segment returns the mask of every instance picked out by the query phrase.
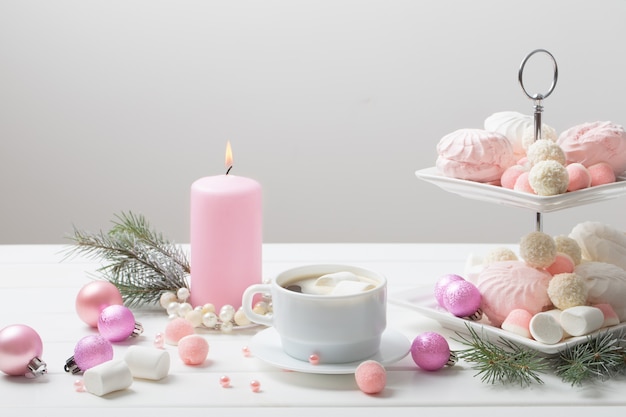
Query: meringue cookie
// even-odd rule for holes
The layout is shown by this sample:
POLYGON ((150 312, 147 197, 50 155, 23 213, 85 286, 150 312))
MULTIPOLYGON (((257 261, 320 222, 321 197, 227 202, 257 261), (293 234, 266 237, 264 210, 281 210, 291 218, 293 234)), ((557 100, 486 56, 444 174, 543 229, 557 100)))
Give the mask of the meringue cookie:
POLYGON ((581 255, 583 259, 591 261, 604 262, 616 265, 626 270, 626 234, 619 230, 609 225, 600 222, 588 221, 577 224, 568 236, 577 242, 581 250, 581 255))
POLYGON ((585 123, 570 128, 560 134, 557 143, 561 146, 566 156, 568 163, 577 162, 581 163, 587 167, 602 162, 608 162, 613 168, 615 175, 618 176, 626 170, 626 132, 622 126, 613 123, 609 121, 595 121, 597 122, 585 123))
POLYGON ((436 166, 443 175, 450 177, 478 182, 499 184, 501 176, 507 168, 515 164, 516 160, 511 143, 506 137, 498 133, 485 131, 480 129, 459 129, 441 138, 437 145, 438 157, 436 161, 436 166))
MULTIPOLYGON (((484 124, 485 130, 499 133, 507 137, 511 142, 515 156, 518 159, 525 155, 528 148, 535 140, 534 135, 534 117, 513 111, 503 111, 494 113, 485 119, 484 124)), ((548 139, 554 142, 557 138, 556 131, 548 125, 542 123, 541 134, 542 139, 548 139)))

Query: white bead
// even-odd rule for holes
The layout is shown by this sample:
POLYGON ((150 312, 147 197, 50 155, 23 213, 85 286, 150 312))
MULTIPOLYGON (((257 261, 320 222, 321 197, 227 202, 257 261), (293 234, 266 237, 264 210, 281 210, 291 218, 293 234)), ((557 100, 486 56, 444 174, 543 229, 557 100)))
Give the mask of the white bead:
POLYGON ((179 289, 178 290, 176 294, 179 300, 181 301, 185 301, 189 298, 190 294, 190 290, 184 287, 179 289))
POLYGON ((264 301, 260 301, 256 303, 253 308, 253 312, 257 314, 262 315, 266 314, 268 310, 268 304, 264 301))
POLYGON ((215 307, 213 304, 209 303, 202 305, 202 310, 205 314, 210 312, 211 313, 215 313, 216 311, 215 307))
POLYGON ((245 326, 251 324, 251 322, 245 314, 242 308, 239 308, 235 314, 234 319, 235 323, 239 326, 245 326))
POLYGON ((166 310, 167 310, 168 315, 177 315, 181 304, 175 301, 174 302, 170 302, 167 306, 166 310))
POLYGON ((233 318, 234 317, 235 311, 234 307, 230 305, 224 305, 220 310, 219 318, 224 322, 230 322, 233 318))
POLYGON ((209 313, 205 313, 202 317, 202 321, 203 325, 209 328, 214 328, 218 322, 218 318, 216 314, 212 312, 207 312, 209 313))
POLYGON ((191 304, 187 303, 181 303, 178 311, 179 316, 184 318, 187 314, 188 313, 193 310, 193 308, 191 304))
POLYGON ((162 293, 160 297, 160 305, 164 308, 166 309, 171 302, 173 302, 177 301, 176 293, 175 295, 172 291, 169 291, 162 293))
POLYGON ((195 310, 190 311, 183 317, 195 327, 200 327, 203 323, 203 315, 201 311, 197 310, 193 309, 195 310))
POLYGON ((227 333, 231 332, 233 330, 233 326, 232 322, 228 321, 229 322, 223 322, 221 325, 221 331, 227 333))

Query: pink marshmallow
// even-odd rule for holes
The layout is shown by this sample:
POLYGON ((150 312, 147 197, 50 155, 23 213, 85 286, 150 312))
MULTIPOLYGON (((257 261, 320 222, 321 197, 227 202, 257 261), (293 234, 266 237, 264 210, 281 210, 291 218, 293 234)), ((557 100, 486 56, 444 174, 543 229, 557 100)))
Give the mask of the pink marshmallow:
POLYGON ((579 163, 572 163, 568 165, 567 164, 566 168, 569 178, 568 184, 567 191, 574 191, 590 187, 592 182, 591 175, 588 170, 585 166, 579 163))
POLYGON ((601 162, 596 164, 595 164, 588 167, 588 170, 591 176, 591 186, 594 186, 612 183, 616 181, 616 177, 614 172, 612 166, 605 162, 601 162))
POLYGON ((386 370, 380 363, 373 360, 366 360, 357 366, 355 373, 355 379, 358 386, 361 391, 367 394, 378 394, 383 390, 386 384, 386 370))
POLYGON ((522 172, 517 178, 514 185, 513 189, 516 191, 527 192, 527 193, 536 194, 535 190, 530 186, 529 179, 529 172, 522 172))
POLYGON ((531 338, 531 334, 529 328, 532 317, 531 313, 523 309, 513 309, 507 316, 503 322, 501 326, 502 329, 516 334, 527 338, 531 338))
POLYGON ((514 189, 515 183, 518 178, 522 173, 526 171, 526 169, 519 165, 513 165, 505 170, 500 180, 502 187, 510 189, 514 189))
POLYGON ((601 310, 604 316, 604 321, 602 327, 606 327, 616 325, 620 323, 620 320, 615 311, 611 305, 607 303, 599 303, 592 306, 601 310))
POLYGON ((574 262, 570 256, 563 253, 558 252, 554 261, 550 266, 545 269, 553 276, 562 273, 570 273, 574 272, 575 266, 574 262))

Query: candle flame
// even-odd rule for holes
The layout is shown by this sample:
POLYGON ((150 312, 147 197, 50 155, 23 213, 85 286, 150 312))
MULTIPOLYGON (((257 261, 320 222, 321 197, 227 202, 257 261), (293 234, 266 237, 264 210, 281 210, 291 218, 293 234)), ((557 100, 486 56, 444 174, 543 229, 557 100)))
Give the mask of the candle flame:
POLYGON ((225 166, 227 169, 227 173, 232 168, 233 160, 232 150, 231 146, 230 141, 227 141, 225 156, 225 166))

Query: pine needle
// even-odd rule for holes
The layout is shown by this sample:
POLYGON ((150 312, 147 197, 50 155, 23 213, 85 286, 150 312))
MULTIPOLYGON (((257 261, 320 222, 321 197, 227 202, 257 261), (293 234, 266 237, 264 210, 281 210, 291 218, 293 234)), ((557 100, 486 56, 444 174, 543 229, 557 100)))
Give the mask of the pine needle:
POLYGON ((88 233, 74 227, 73 235, 68 238, 75 244, 68 251, 69 256, 80 253, 89 258, 102 260, 104 265, 96 271, 119 289, 125 304, 130 307, 145 304, 157 304, 162 293, 166 291, 175 291, 180 288, 188 288, 187 277, 191 271, 186 255, 181 248, 170 242, 160 233, 155 232, 144 217, 129 212, 117 215, 109 232, 88 233))
POLYGON ((604 381, 625 370, 626 366, 626 352, 623 345, 625 340, 621 333, 617 334, 605 331, 593 337, 588 336, 586 341, 577 345, 569 346, 562 352, 555 361, 555 374, 561 377, 564 382, 569 382, 572 386, 579 385, 588 380, 597 380, 604 381))
POLYGON ((469 334, 469 339, 457 333, 460 342, 470 348, 456 352, 458 357, 472 364, 472 368, 478 371, 476 375, 481 377, 481 381, 485 383, 518 384, 522 386, 527 386, 533 383, 544 384, 538 374, 547 371, 548 365, 544 358, 540 357, 537 352, 531 349, 526 349, 504 338, 499 338, 499 345, 489 341, 484 335, 480 336, 475 330, 466 324, 469 334))

